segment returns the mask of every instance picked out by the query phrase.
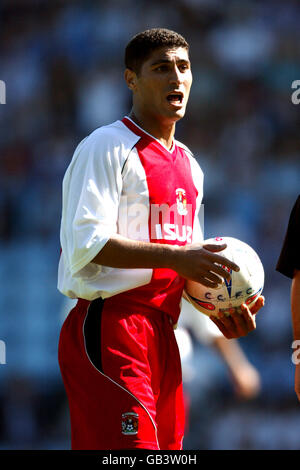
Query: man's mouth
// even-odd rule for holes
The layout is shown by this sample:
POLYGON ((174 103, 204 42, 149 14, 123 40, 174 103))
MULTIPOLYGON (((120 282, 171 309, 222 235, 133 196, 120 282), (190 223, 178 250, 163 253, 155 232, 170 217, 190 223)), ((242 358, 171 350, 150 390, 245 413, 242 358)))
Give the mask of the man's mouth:
POLYGON ((167 100, 172 104, 177 105, 181 105, 183 101, 183 93, 181 92, 173 91, 175 92, 170 92, 167 96, 167 100))

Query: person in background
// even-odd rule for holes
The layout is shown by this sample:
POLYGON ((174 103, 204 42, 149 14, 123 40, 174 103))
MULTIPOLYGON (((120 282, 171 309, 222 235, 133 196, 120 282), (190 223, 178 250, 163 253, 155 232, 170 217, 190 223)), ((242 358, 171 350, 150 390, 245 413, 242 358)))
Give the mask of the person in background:
MULTIPOLYGON (((193 350, 193 347, 190 332, 197 342, 205 346, 210 347, 216 351, 227 369, 237 398, 243 400, 249 400, 253 399, 259 394, 261 386, 261 382, 259 373, 256 368, 252 365, 241 348, 237 339, 226 339, 217 327, 206 315, 202 314, 183 298, 182 301, 181 313, 179 319, 178 327, 175 332, 182 358, 183 358, 187 349, 193 350)), ((184 364, 183 366, 183 377, 184 375, 184 364)))
MULTIPOLYGON (((298 197, 291 211, 290 216, 281 251, 276 267, 277 271, 291 279, 292 279, 291 288, 291 313, 293 333, 294 341, 296 346, 300 346, 300 250, 299 246, 300 236, 300 194, 298 197)), ((295 391, 299 401, 300 401, 300 360, 295 363, 295 391)))

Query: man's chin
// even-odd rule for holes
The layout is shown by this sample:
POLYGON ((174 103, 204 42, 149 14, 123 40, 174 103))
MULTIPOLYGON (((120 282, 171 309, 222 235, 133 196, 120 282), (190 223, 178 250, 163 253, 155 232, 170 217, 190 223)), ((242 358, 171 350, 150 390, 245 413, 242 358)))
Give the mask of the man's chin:
POLYGON ((165 114, 165 118, 171 121, 176 122, 184 117, 185 113, 185 108, 183 108, 179 109, 170 111, 169 112, 165 114))

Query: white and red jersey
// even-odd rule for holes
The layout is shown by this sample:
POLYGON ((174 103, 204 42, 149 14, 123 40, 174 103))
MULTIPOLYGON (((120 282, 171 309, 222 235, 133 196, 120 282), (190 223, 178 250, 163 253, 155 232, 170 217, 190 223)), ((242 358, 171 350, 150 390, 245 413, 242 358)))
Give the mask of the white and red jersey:
POLYGON ((171 315, 175 322, 178 318, 184 281, 176 272, 170 269, 123 269, 100 266, 92 261, 112 235, 117 233, 127 238, 149 242, 182 245, 203 239, 198 218, 203 192, 203 173, 190 151, 175 139, 170 151, 156 139, 138 126, 130 118, 126 117, 121 121, 117 121, 109 125, 97 129, 78 145, 63 180, 63 203, 60 238, 62 251, 59 264, 58 277, 58 289, 68 297, 92 300, 99 297, 106 298, 120 294, 126 301, 154 307, 171 315))

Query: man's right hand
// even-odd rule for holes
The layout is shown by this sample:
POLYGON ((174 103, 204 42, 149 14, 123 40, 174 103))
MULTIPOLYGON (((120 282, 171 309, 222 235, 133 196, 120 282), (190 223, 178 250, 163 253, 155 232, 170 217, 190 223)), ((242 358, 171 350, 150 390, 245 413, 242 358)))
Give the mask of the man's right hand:
POLYGON ((214 288, 221 284, 224 278, 229 281, 231 277, 229 270, 239 271, 239 267, 234 263, 218 253, 222 251, 226 248, 227 244, 214 244, 196 243, 183 246, 144 242, 129 239, 116 234, 115 233, 92 261, 101 265, 119 268, 167 268, 176 271, 181 277, 198 282, 210 288, 214 288))
POLYGON ((174 269, 181 277, 198 282, 210 288, 215 288, 222 283, 223 279, 224 278, 229 281, 231 277, 230 273, 223 267, 229 268, 229 270, 239 271, 239 266, 218 253, 222 251, 226 248, 227 244, 212 244, 198 243, 180 247, 180 251, 176 259, 174 269))

